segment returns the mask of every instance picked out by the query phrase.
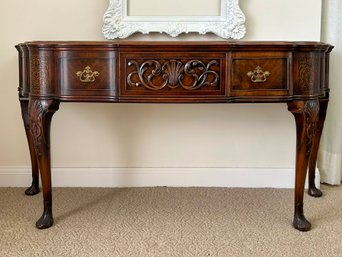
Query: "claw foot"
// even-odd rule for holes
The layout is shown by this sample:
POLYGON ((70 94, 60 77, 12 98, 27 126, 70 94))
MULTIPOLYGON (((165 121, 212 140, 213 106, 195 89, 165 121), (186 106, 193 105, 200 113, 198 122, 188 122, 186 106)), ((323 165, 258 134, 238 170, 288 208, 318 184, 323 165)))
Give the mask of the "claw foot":
POLYGON ((312 187, 314 188, 310 188, 308 191, 308 193, 310 196, 317 197, 321 197, 323 195, 322 191, 316 188, 317 187, 312 187))
POLYGON ((36 222, 36 227, 39 229, 44 229, 48 228, 52 226, 54 221, 51 213, 45 212, 44 212, 40 219, 36 222))
POLYGON ((293 225, 297 230, 305 232, 310 230, 311 226, 310 222, 303 216, 305 215, 295 215, 293 222, 293 225))
POLYGON ((38 194, 40 191, 39 186, 34 183, 32 183, 32 185, 28 188, 25 190, 25 194, 31 196, 38 194))

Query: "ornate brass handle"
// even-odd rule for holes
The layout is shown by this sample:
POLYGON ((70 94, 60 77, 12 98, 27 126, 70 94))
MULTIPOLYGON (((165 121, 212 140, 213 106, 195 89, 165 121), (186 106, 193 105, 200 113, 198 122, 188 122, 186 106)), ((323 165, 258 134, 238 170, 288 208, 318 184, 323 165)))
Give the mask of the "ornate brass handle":
POLYGON ((88 66, 87 65, 83 71, 77 71, 76 74, 79 78, 81 82, 94 82, 97 76, 98 76, 101 74, 97 71, 92 71, 90 67, 88 66))
POLYGON ((257 83, 261 82, 265 82, 267 81, 267 77, 271 74, 269 71, 263 71, 261 67, 259 66, 257 66, 254 71, 249 71, 247 74, 251 79, 252 82, 257 83))

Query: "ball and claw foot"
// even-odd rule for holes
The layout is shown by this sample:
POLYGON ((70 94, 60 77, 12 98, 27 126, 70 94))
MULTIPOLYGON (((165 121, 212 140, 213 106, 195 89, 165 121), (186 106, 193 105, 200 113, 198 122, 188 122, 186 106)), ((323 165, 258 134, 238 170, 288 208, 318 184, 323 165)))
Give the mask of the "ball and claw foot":
POLYGON ((38 194, 40 191, 39 186, 37 184, 33 183, 32 184, 29 188, 28 187, 25 191, 25 194, 29 196, 32 196, 38 194))
POLYGON ((297 230, 305 232, 310 230, 311 226, 310 222, 304 217, 305 216, 301 214, 299 215, 295 215, 293 222, 293 225, 297 230))
POLYGON ((312 187, 314 188, 310 188, 308 191, 308 193, 310 196, 317 197, 321 197, 323 195, 322 191, 316 188, 317 187, 312 187))
POLYGON ((45 229, 51 227, 53 225, 54 221, 51 213, 47 212, 44 212, 42 216, 40 218, 36 223, 36 227, 39 229, 45 229))

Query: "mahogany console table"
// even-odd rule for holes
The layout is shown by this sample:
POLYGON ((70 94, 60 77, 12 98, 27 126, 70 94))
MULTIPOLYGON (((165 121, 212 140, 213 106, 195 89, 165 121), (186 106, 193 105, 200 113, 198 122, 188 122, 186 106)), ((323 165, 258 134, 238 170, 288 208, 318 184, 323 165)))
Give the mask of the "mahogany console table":
POLYGON ((19 52, 19 73, 20 77, 19 98, 30 151, 32 167, 32 185, 25 191, 28 196, 39 193, 39 171, 41 176, 44 202, 44 212, 35 225, 41 229, 50 227, 53 223, 52 208, 50 150, 50 125, 53 114, 58 110, 60 102, 169 103, 217 103, 258 102, 287 103, 288 109, 295 116, 297 136, 295 178, 294 227, 301 231, 308 231, 311 225, 304 216, 303 209, 304 186, 307 170, 309 174, 309 194, 318 198, 323 193, 315 187, 314 181, 317 153, 329 98, 328 74, 329 66, 329 54, 333 47, 327 44, 316 42, 237 42, 233 41, 217 42, 142 42, 108 41, 106 42, 28 42, 15 46, 19 52))

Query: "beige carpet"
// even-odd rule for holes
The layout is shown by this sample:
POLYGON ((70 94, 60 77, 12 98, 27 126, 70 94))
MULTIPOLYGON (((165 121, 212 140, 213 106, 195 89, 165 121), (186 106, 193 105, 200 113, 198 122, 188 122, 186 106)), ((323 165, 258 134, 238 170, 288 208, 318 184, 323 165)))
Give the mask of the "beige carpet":
POLYGON ((0 188, 0 257, 14 256, 18 257, 31 256, 89 256, 93 257, 102 256, 173 257, 244 256, 310 256, 329 257, 342 256, 342 187, 322 186, 324 197, 317 200, 306 195, 305 200, 306 217, 312 222, 312 231, 304 233, 293 229, 291 225, 293 210, 293 190, 265 189, 186 188, 127 188, 121 189, 75 188, 53 188, 55 226, 46 230, 37 230, 33 225, 42 212, 42 194, 31 197, 24 196, 22 188, 0 188))

